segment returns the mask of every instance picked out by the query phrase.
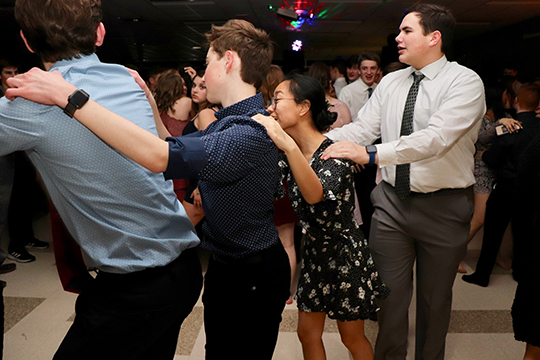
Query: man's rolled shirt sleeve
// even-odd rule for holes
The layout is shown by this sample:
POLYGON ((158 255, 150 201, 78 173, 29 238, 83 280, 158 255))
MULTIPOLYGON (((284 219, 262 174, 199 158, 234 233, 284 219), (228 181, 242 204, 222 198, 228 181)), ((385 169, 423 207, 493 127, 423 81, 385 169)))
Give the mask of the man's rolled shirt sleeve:
POLYGON ((165 138, 169 143, 169 161, 164 175, 166 179, 197 178, 204 181, 221 182, 235 181, 245 176, 256 164, 266 151, 275 150, 275 146, 267 136, 264 127, 248 118, 240 124, 234 124, 222 131, 204 135, 204 132, 198 132, 200 137, 186 136, 165 138))
POLYGON ((205 148, 204 142, 201 137, 193 137, 183 136, 181 137, 167 137, 166 140, 169 144, 169 159, 167 168, 164 174, 165 180, 174 179, 197 178, 199 173, 208 163, 207 154, 205 148))

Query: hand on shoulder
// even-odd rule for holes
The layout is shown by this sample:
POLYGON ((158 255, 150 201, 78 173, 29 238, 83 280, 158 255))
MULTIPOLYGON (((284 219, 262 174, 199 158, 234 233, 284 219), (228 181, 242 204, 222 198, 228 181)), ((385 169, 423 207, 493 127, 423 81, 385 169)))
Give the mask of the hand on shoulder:
POLYGON ((32 101, 46 105, 56 105, 63 108, 67 105, 68 98, 77 88, 73 85, 67 82, 58 71, 44 71, 38 68, 34 68, 27 72, 8 79, 7 82, 10 87, 5 94, 6 98, 13 100, 17 97, 21 97, 26 99, 32 101))
POLYGON ((321 157, 323 160, 327 160, 331 158, 346 158, 351 160, 358 164, 363 165, 369 163, 369 156, 366 151, 365 147, 359 145, 353 142, 347 141, 340 141, 331 145, 326 149, 324 151, 321 157))

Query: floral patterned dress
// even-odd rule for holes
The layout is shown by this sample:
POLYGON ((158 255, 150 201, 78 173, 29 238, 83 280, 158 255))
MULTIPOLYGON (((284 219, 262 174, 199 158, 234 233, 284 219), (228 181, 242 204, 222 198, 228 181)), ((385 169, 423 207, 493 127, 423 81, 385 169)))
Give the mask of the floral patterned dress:
POLYGON ((364 236, 353 217, 354 205, 354 196, 352 162, 346 159, 334 159, 324 160, 320 159, 322 152, 333 142, 327 138, 313 155, 310 164, 322 183, 325 200, 312 205, 303 199, 284 155, 280 161, 283 176, 287 179, 289 197, 296 214, 307 233, 304 244, 301 273, 297 293, 297 302, 299 310, 307 312, 326 312, 330 318, 342 321, 364 320, 368 318, 369 314, 377 310, 376 297, 385 298, 389 293, 389 289, 383 283, 376 270, 364 236))
POLYGON ((474 192, 476 194, 490 194, 493 188, 495 177, 495 175, 491 169, 486 165, 482 159, 482 154, 490 148, 493 141, 496 136, 496 127, 500 124, 498 121, 494 121, 485 116, 482 119, 481 127, 479 128, 478 139, 475 145, 476 151, 475 155, 474 172, 475 179, 474 192))

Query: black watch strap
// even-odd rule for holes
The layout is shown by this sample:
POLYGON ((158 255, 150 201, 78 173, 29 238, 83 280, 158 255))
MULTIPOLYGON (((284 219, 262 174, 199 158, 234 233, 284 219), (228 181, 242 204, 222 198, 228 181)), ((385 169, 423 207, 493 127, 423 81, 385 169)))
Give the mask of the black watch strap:
POLYGON ((74 114, 77 109, 79 109, 86 104, 86 103, 89 99, 89 94, 85 92, 85 91, 81 89, 77 89, 76 91, 71 94, 68 98, 68 103, 64 109, 64 113, 70 117, 73 117, 74 114))

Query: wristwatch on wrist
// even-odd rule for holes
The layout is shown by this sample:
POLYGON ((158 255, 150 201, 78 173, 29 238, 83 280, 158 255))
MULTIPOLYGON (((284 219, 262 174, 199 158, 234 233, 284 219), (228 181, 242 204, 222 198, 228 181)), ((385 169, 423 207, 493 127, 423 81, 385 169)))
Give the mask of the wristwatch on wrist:
POLYGON ((68 103, 64 109, 64 113, 70 117, 72 118, 76 110, 82 108, 86 103, 89 99, 89 94, 85 92, 85 91, 81 89, 77 89, 76 91, 71 94, 68 98, 68 103))
POLYGON ((377 149, 378 148, 374 145, 367 145, 366 147, 366 151, 369 155, 369 163, 367 164, 371 165, 375 164, 377 149))

